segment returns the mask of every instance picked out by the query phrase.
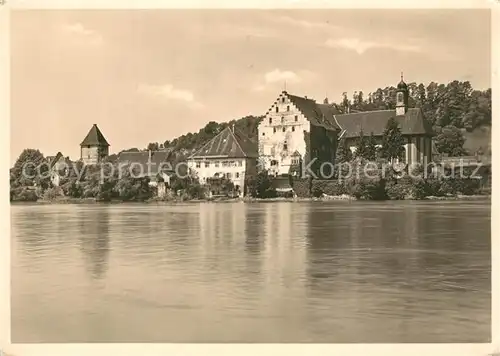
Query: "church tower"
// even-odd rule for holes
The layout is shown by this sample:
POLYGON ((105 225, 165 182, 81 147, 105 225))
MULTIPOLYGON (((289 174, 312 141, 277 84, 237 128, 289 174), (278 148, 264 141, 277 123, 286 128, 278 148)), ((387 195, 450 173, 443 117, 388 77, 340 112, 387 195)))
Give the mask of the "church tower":
POLYGON ((401 73, 401 80, 399 84, 397 85, 396 100, 396 115, 398 116, 405 115, 405 114, 408 109, 408 94, 409 96, 407 84, 404 82, 403 77, 403 73, 401 73))

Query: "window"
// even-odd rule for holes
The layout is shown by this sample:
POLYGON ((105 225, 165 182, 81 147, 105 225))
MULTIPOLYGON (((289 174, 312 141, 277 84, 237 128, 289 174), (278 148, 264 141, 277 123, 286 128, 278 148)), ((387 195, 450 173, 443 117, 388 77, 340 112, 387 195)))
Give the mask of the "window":
POLYGON ((265 136, 265 133, 263 131, 262 136, 265 136))
POLYGON ((219 161, 215 161, 215 167, 218 168, 219 166, 219 161))
POLYGON ((201 166, 201 162, 196 162, 196 168, 200 168, 201 166))
POLYGON ((205 162, 204 164, 205 168, 209 168, 210 165, 209 162, 205 162))
POLYGON ((287 111, 290 111, 290 107, 291 106, 287 105, 287 111))
POLYGON ((283 150, 287 150, 287 143, 284 143, 283 148, 283 150))
POLYGON ((279 111, 279 109, 277 105, 276 107, 276 113, 280 112, 279 111))
POLYGON ((282 103, 286 102, 285 101, 285 98, 283 96, 282 98, 282 103))
POLYGON ((240 166, 241 167, 243 162, 240 160, 238 162, 238 166, 240 166))
POLYGON ((239 174, 237 171, 235 174, 236 179, 237 178, 239 178, 239 174))
POLYGON ((272 160, 271 162, 271 166, 275 166, 279 164, 278 163, 276 160, 272 160))
POLYGON ((227 173, 226 176, 227 179, 231 179, 231 173, 227 173))
POLYGON ((402 103, 403 101, 403 93, 401 92, 400 91, 397 95, 397 102, 402 103))
POLYGON ((295 122, 299 121, 298 120, 298 115, 295 115, 295 122))
POLYGON ((292 164, 292 165, 296 165, 299 164, 299 160, 295 158, 291 160, 292 164))
POLYGON ((295 126, 294 127, 293 125, 291 129, 293 133, 295 130, 295 126))
POLYGON ((276 128, 273 128, 273 133, 276 133, 276 128))
POLYGON ((228 163, 227 161, 223 161, 222 163, 222 167, 227 167, 228 163))
POLYGON ((284 122, 284 118, 282 115, 281 120, 282 125, 284 122))
POLYGON ((272 124, 272 118, 269 118, 269 124, 272 124))
POLYGON ((283 126, 282 131, 285 132, 286 130, 285 126, 284 128, 283 126))

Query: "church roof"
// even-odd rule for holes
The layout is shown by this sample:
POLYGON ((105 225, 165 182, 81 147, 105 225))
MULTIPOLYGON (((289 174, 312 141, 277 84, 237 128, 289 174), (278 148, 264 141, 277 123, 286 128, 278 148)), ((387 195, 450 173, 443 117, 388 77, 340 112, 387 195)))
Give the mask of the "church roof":
POLYGON ((109 146, 109 144, 96 124, 94 124, 91 128, 87 135, 84 139, 80 145, 83 146, 109 146))
POLYGON ((394 117, 399 124, 401 131, 403 135, 433 135, 431 124, 424 118, 421 108, 409 108, 405 115, 396 116, 395 110, 384 110, 361 112, 339 115, 335 115, 335 118, 342 130, 346 131, 343 137, 350 138, 359 137, 359 133, 362 129, 365 135, 369 135, 372 133, 376 136, 382 136, 387 124, 390 118, 394 117))
POLYGON ((323 127, 328 130, 340 130, 334 119, 334 116, 337 112, 333 106, 328 104, 319 104, 314 100, 304 97, 294 95, 284 92, 284 93, 289 99, 306 118, 312 125, 317 126, 323 127))
POLYGON ((239 158, 258 158, 258 147, 256 143, 238 130, 227 127, 218 134, 211 140, 189 157, 190 158, 218 157, 239 158))

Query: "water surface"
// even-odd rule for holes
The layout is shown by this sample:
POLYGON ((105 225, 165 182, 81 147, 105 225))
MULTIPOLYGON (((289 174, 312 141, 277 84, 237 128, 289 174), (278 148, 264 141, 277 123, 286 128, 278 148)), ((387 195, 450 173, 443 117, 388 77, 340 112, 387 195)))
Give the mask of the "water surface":
POLYGON ((242 203, 165 205, 12 205, 12 283, 11 294, 12 316, 12 342, 309 342, 335 343, 464 342, 490 342, 491 304, 490 202, 419 202, 383 203, 338 202, 328 203, 311 202, 297 203, 274 202, 270 203, 242 203))

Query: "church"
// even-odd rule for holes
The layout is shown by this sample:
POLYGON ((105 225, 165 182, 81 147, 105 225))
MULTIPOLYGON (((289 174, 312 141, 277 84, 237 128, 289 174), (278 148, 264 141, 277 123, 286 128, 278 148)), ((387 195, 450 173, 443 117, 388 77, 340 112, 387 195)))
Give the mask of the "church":
POLYGON ((291 168, 302 160, 306 164, 312 160, 316 162, 311 165, 313 172, 324 162, 334 163, 339 139, 345 139, 348 146, 354 151, 361 130, 366 135, 373 133, 377 141, 381 142, 383 133, 390 118, 395 118, 405 139, 405 155, 402 160, 408 164, 431 162, 432 148, 432 128, 419 108, 408 108, 409 89, 401 76, 401 80, 397 86, 395 110, 381 110, 343 114, 339 113, 335 107, 326 101, 322 104, 317 103, 314 99, 293 95, 286 91, 282 92, 272 104, 258 128, 258 142, 259 156, 262 168, 266 169, 273 175, 289 174, 291 168))

